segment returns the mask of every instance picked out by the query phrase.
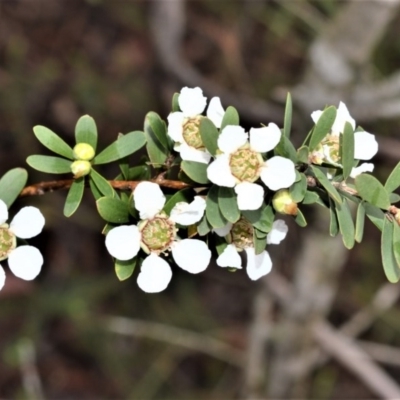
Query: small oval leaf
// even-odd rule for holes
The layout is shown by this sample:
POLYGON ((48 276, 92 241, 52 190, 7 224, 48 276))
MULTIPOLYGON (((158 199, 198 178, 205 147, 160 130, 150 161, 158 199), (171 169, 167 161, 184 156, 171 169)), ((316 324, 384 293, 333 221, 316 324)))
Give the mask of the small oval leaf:
POLYGON ((84 176, 75 180, 74 181, 69 190, 65 203, 63 212, 66 217, 69 217, 75 213, 81 202, 83 196, 85 183, 84 176))
POLYGON ((370 175, 366 174, 359 174, 355 179, 355 185, 359 195, 362 199, 386 211, 390 206, 389 194, 382 184, 374 177, 370 175))

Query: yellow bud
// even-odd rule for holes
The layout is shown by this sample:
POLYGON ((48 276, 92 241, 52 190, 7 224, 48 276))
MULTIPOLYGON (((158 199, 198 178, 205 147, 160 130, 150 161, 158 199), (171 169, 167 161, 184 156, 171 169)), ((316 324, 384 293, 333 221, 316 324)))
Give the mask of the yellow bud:
POLYGON ((76 160, 89 161, 93 159, 95 155, 95 151, 92 146, 86 143, 79 143, 74 147, 73 151, 74 157, 76 160))
POLYGON ((296 202, 294 202, 288 190, 279 190, 273 197, 272 202, 274 209, 278 212, 284 214, 293 215, 297 215, 298 208, 296 202))
POLYGON ((71 170, 74 175, 74 178, 78 178, 83 176, 88 175, 91 169, 91 164, 89 161, 79 160, 78 161, 74 161, 71 165, 71 170))

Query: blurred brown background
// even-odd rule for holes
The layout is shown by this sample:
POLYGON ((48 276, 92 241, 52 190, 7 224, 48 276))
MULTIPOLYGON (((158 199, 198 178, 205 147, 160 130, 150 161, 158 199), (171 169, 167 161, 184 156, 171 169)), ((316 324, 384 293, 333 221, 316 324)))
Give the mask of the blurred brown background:
MULTIPOLYGON (((229 273, 213 265, 201 275, 193 276, 177 268, 168 290, 158 295, 145 295, 136 286, 136 275, 122 284, 115 277, 112 261, 105 250, 101 223, 89 194, 76 214, 68 220, 61 215, 66 192, 19 200, 14 211, 26 204, 38 205, 47 218, 45 232, 30 243, 40 248, 46 261, 41 275, 32 284, 20 281, 7 272, 7 284, 0 294, 0 399, 107 399, 358 398, 400 398, 400 315, 398 308, 399 288, 386 283, 380 260, 379 233, 368 222, 364 242, 349 253, 338 238, 329 238, 327 212, 304 206, 310 227, 301 230, 288 220, 291 230, 283 245, 271 250, 275 270, 261 282, 251 283, 244 272, 229 273)), ((172 0, 166 1, 46 0, 0 0, 0 173, 17 166, 26 166, 24 159, 31 154, 47 154, 31 132, 34 125, 46 125, 72 144, 75 121, 83 114, 91 114, 98 124, 100 149, 115 139, 118 133, 142 129, 145 114, 152 109, 167 118, 171 96, 183 86, 201 86, 208 97, 220 95, 224 106, 237 106, 245 128, 273 121, 282 126, 284 100, 289 89, 294 97, 294 140, 298 145, 312 126, 310 112, 343 99, 359 124, 377 136, 381 148, 375 160, 377 176, 384 180, 399 158, 400 75, 400 14, 398 0, 334 1, 172 0)), ((31 183, 54 178, 29 170, 31 183)), ((118 171, 112 167, 101 171, 111 179, 118 171)))

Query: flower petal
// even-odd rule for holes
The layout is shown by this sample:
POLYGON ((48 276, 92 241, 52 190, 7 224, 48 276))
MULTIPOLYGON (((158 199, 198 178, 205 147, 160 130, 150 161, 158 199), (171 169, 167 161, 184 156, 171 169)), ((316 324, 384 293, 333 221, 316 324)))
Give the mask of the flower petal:
POLYGON ((0 225, 7 221, 8 219, 8 210, 7 205, 4 201, 0 199, 0 225))
POLYGON ((377 153, 378 149, 378 144, 376 140, 374 135, 364 131, 354 133, 355 149, 354 158, 360 160, 370 160, 377 153))
POLYGON ((246 143, 248 139, 248 135, 242 127, 239 126, 227 125, 221 132, 218 138, 218 147, 221 151, 225 153, 230 154, 234 152, 246 143))
POLYGON ((182 241, 176 242, 172 245, 172 254, 175 261, 178 266, 187 271, 191 273, 196 274, 204 271, 208 266, 210 262, 211 256, 211 252, 208 248, 205 242, 197 239, 183 239, 182 241))
POLYGON ((217 259, 217 265, 221 267, 230 267, 240 269, 242 268, 242 264, 240 256, 237 250, 236 249, 235 245, 231 244, 229 244, 217 259))
POLYGON ((296 176, 294 163, 290 160, 286 158, 279 156, 275 156, 265 162, 265 166, 262 168, 261 175, 262 180, 268 188, 274 191, 284 188, 290 187, 295 181, 296 176))
POLYGON ((333 125, 331 129, 332 134, 337 135, 342 134, 344 130, 345 122, 349 122, 354 130, 355 126, 355 120, 351 117, 349 112, 346 106, 343 102, 340 102, 337 111, 336 117, 333 125))
POLYGON ((18 277, 27 281, 32 280, 37 277, 41 270, 43 263, 43 257, 39 250, 35 247, 27 245, 23 245, 18 247, 11 252, 8 258, 9 267, 13 274, 18 277))
POLYGON ((176 223, 181 225, 188 226, 193 224, 199 221, 203 217, 206 206, 206 202, 201 196, 196 196, 194 200, 190 204, 185 202, 180 202, 175 205, 171 211, 170 215, 170 219, 176 223))
POLYGON ((220 128, 225 111, 223 108, 219 97, 214 97, 210 100, 209 105, 207 111, 207 116, 214 124, 217 128, 220 128))
POLYGON ((264 197, 264 191, 263 187, 257 184, 248 182, 243 182, 235 186, 235 191, 238 196, 237 201, 239 210, 256 210, 260 208, 262 204, 264 197))
POLYGON ((317 110, 317 111, 312 112, 311 117, 314 123, 316 124, 318 121, 323 112, 321 110, 317 110))
POLYGON ((248 275, 251 280, 257 280, 263 276, 267 275, 271 271, 272 267, 272 262, 268 252, 264 251, 260 254, 256 255, 253 247, 245 249, 247 256, 247 266, 246 270, 248 275))
POLYGON ((374 164, 370 163, 364 163, 359 166, 351 169, 350 177, 354 179, 355 178, 359 175, 366 172, 373 172, 374 168, 374 164))
POLYGON ((229 163, 229 155, 225 154, 222 154, 217 156, 215 160, 208 166, 207 171, 207 176, 210 181, 219 186, 230 187, 234 187, 236 183, 236 178, 232 175, 229 163))
POLYGON ((168 120, 168 134, 174 141, 179 143, 183 142, 183 126, 184 118, 185 118, 182 112, 173 112, 172 114, 171 112, 167 118, 168 120))
POLYGON ((109 254, 119 260, 129 260, 136 256, 139 251, 140 247, 140 240, 141 236, 138 227, 134 225, 126 226, 128 225, 123 225, 112 229, 109 231, 105 239, 105 244, 109 254))
POLYGON ((22 208, 15 216, 12 221, 10 225, 10 230, 18 237, 24 239, 28 239, 36 236, 41 233, 45 223, 45 218, 37 207, 28 206, 22 208))
POLYGON ((137 281, 138 285, 144 292, 151 293, 158 293, 164 290, 168 285, 171 280, 172 276, 172 272, 171 268, 167 262, 163 259, 155 254, 150 254, 143 262, 141 266, 141 270, 138 276, 137 281))
POLYGON ((217 234, 217 235, 221 237, 225 237, 230 231, 233 225, 232 223, 228 222, 224 227, 220 228, 214 228, 211 230, 217 234))
POLYGON ((180 146, 179 147, 180 157, 181 155, 182 160, 193 161, 205 164, 208 164, 211 158, 210 152, 206 151, 202 151, 194 148, 188 145, 187 144, 186 142, 182 142, 180 146))
POLYGON ((288 231, 288 227, 284 220, 280 220, 282 219, 278 219, 273 222, 273 223, 271 231, 268 233, 267 238, 267 244, 274 244, 278 245, 281 241, 285 239, 286 236, 288 231))
POLYGON ((206 102, 207 98, 203 96, 203 91, 199 87, 193 88, 184 87, 181 91, 178 100, 179 106, 185 117, 193 117, 202 113, 206 106, 206 102))
POLYGON ((0 291, 4 286, 6 277, 5 272, 2 266, 0 264, 0 291))
POLYGON ((133 192, 135 207, 140 213, 140 217, 143 221, 143 219, 150 219, 152 218, 161 211, 165 204, 166 199, 158 184, 151 182, 144 181, 146 182, 140 182, 133 192))
POLYGON ((268 127, 254 128, 250 128, 250 146, 254 151, 262 153, 267 152, 275 148, 279 142, 281 138, 281 131, 277 125, 273 123, 269 123, 268 127))

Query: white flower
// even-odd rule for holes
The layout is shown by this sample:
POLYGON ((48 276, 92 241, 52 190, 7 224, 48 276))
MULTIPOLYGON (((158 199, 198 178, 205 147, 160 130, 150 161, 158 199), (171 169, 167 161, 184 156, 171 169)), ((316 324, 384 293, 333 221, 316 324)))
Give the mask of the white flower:
POLYGON ((284 188, 290 187, 295 182, 295 167, 293 161, 277 155, 264 162, 261 154, 274 149, 281 139, 281 132, 276 124, 270 123, 267 127, 255 128, 250 129, 250 137, 241 126, 226 126, 222 131, 218 139, 218 147, 221 153, 216 158, 208 167, 207 172, 208 179, 219 186, 234 187, 238 197, 238 209, 243 210, 255 210, 261 207, 264 196, 264 189, 254 182, 260 178, 268 188, 275 191, 284 188))
MULTIPOLYGON (((8 218, 8 210, 6 204, 0 199, 0 260, 4 260, 8 258, 8 264, 11 271, 16 276, 24 280, 33 280, 40 272, 43 262, 43 258, 39 250, 35 247, 27 245, 22 245, 17 247, 17 238, 24 239, 28 239, 38 235, 42 230, 44 226, 45 220, 39 209, 30 206, 22 208, 15 216, 9 226, 6 222, 8 218)), ((5 280, 5 273, 3 268, 0 264, 0 289, 4 286, 5 280)))
POLYGON ((354 179, 355 178, 359 175, 366 172, 373 172, 374 168, 374 164, 370 163, 364 163, 360 165, 360 166, 352 168, 352 170, 350 174, 350 177, 354 179))
MULTIPOLYGON (((343 133, 346 122, 349 122, 354 130, 355 128, 355 120, 350 115, 346 105, 342 102, 340 102, 337 111, 336 117, 330 132, 325 139, 321 143, 324 148, 323 151, 327 161, 336 164, 339 157, 339 136, 343 133)), ((364 131, 354 132, 355 149, 354 158, 358 160, 369 160, 378 152, 378 144, 374 135, 364 131)), ((311 116, 314 122, 317 123, 322 113, 321 109, 313 112, 311 116)))
MULTIPOLYGON (((272 268, 272 262, 268 252, 265 250, 256 256, 253 244, 253 228, 251 224, 242 217, 238 222, 230 226, 229 239, 230 243, 219 256, 216 262, 221 267, 242 268, 242 262, 238 251, 245 250, 247 257, 247 262, 246 271, 250 279, 256 280, 270 272, 272 268)), ((278 220, 274 221, 271 231, 267 234, 266 244, 278 244, 286 237, 288 230, 286 223, 282 220, 278 220)), ((226 232, 226 228, 224 232, 215 232, 219 235, 226 232)))
MULTIPOLYGON (((172 138, 175 143, 174 149, 179 152, 183 160, 193 161, 208 164, 211 157, 210 153, 204 147, 199 130, 199 125, 202 117, 201 115, 206 107, 206 97, 203 96, 203 92, 199 87, 193 88, 184 87, 181 91, 178 100, 181 111, 171 113, 168 117, 168 135, 172 138)), ((221 124, 224 113, 219 97, 214 97, 211 100, 207 110, 207 117, 219 128, 221 124)))
POLYGON ((205 201, 201 196, 196 196, 192 203, 179 202, 174 206, 169 216, 162 212, 166 199, 158 185, 151 182, 140 182, 133 192, 135 206, 140 213, 141 220, 138 225, 125 225, 114 228, 107 234, 105 242, 108 252, 118 260, 129 260, 137 255, 141 246, 148 255, 143 262, 137 281, 140 288, 144 291, 150 293, 160 292, 167 287, 172 277, 172 271, 169 265, 160 255, 171 251, 173 258, 178 266, 191 273, 196 274, 205 270, 209 264, 211 257, 211 252, 203 241, 196 239, 188 239, 178 240, 176 224, 188 226, 199 221, 203 216, 206 205, 205 201))

